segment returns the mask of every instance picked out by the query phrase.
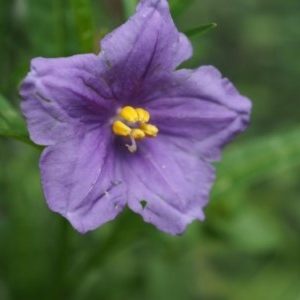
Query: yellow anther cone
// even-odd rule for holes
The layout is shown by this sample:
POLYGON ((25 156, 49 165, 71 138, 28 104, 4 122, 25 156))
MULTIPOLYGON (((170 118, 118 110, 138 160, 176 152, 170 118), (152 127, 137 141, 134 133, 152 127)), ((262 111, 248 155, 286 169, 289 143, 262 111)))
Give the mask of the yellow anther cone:
POLYGON ((112 129, 114 133, 115 134, 121 136, 128 136, 131 132, 131 128, 129 127, 119 120, 118 120, 113 123, 112 129))
POLYGON ((146 136, 144 132, 140 129, 132 129, 131 133, 132 137, 136 140, 140 140, 144 138, 146 136))
POLYGON ((130 106, 126 106, 122 108, 119 114, 125 120, 129 122, 133 123, 137 122, 139 117, 138 114, 134 108, 130 106))
POLYGON ((146 136, 151 137, 155 137, 158 133, 158 128, 155 126, 151 124, 142 124, 141 123, 140 128, 146 135, 146 136))
POLYGON ((137 145, 136 141, 142 140, 146 137, 156 137, 158 133, 158 129, 156 126, 146 123, 150 120, 150 116, 149 112, 142 108, 134 108, 130 106, 125 106, 120 110, 118 114, 118 118, 113 122, 112 129, 115 135, 125 137, 131 141, 131 144, 125 144, 125 145, 131 153, 135 153, 137 150, 137 145))
POLYGON ((137 112, 138 116, 138 121, 140 121, 142 123, 147 123, 150 119, 150 114, 145 110, 141 108, 138 108, 134 110, 137 112))

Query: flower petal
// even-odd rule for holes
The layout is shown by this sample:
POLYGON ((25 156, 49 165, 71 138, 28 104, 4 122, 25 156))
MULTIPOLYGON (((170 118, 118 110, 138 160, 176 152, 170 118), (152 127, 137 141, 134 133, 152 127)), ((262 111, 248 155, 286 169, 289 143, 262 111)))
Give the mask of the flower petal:
POLYGON ((110 111, 114 109, 111 92, 101 76, 102 65, 100 58, 92 54, 78 55, 66 58, 59 58, 51 59, 37 58, 32 60, 31 65, 31 71, 24 80, 19 93, 23 97, 22 110, 27 119, 30 135, 33 141, 42 145, 51 145, 59 141, 63 141, 72 136, 75 124, 83 121, 88 123, 101 120, 101 117, 111 115, 110 111))
POLYGON ((240 95, 228 79, 222 77, 220 73, 214 67, 206 66, 193 71, 187 70, 176 71, 171 79, 157 87, 153 94, 153 98, 145 101, 144 105, 151 113, 151 122, 158 127, 161 135, 166 135, 165 140, 176 144, 187 151, 200 154, 208 161, 215 161, 220 159, 222 146, 226 144, 238 133, 244 130, 248 124, 251 107, 250 101, 245 97, 240 95))
POLYGON ((173 234, 181 234, 192 220, 198 219, 203 220, 204 218, 203 208, 207 204, 210 189, 214 179, 214 168, 196 155, 192 155, 171 143, 166 143, 163 136, 158 136, 154 139, 140 141, 137 152, 133 155, 129 153, 123 157, 123 179, 127 182, 128 190, 128 205, 134 211, 142 215, 143 219, 147 222, 151 223, 161 230, 173 234), (143 199, 146 203, 143 207, 143 199))
POLYGON ((114 172, 114 162, 113 151, 111 151, 110 128, 105 128, 100 131, 96 130, 81 130, 77 131, 77 136, 66 142, 47 147, 44 151, 40 161, 40 165, 42 176, 42 183, 46 200, 50 208, 66 217, 78 231, 82 233, 95 228, 112 219, 120 212, 125 204, 124 191, 124 186, 114 172))
POLYGON ((105 59, 107 65, 109 70, 106 81, 109 81, 120 101, 131 101, 143 86, 144 82, 151 80, 151 77, 162 72, 169 72, 174 70, 180 63, 189 58, 192 54, 192 48, 190 43, 186 37, 177 30, 171 17, 168 4, 166 0, 142 0, 138 6, 136 14, 132 17, 124 24, 106 36, 101 42, 101 57, 105 59))

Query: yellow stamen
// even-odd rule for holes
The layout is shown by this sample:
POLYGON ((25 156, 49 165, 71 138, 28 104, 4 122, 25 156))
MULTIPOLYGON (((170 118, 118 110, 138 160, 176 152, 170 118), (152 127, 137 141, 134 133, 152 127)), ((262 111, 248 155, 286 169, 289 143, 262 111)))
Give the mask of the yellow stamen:
POLYGON ((140 129, 132 129, 131 133, 132 137, 136 140, 140 140, 144 138, 146 136, 144 132, 140 129))
POLYGON ((140 125, 140 129, 145 133, 147 137, 153 137, 157 136, 158 132, 158 128, 155 126, 151 124, 147 124, 143 123, 140 125))
POLYGON ((144 109, 140 108, 134 108, 130 106, 124 106, 119 112, 118 116, 114 120, 112 127, 112 131, 113 131, 115 135, 122 136, 130 140, 132 144, 125 144, 125 145, 131 153, 135 153, 137 150, 137 141, 141 140, 146 137, 155 137, 158 133, 158 128, 152 124, 148 124, 149 119, 150 121, 150 116, 149 112, 144 109))
POLYGON ((122 108, 119 114, 119 115, 127 121, 133 123, 137 122, 139 118, 138 113, 133 107, 129 106, 126 106, 122 108))
POLYGON ((116 120, 113 124, 112 129, 114 133, 115 134, 121 136, 128 136, 131 132, 131 128, 119 120, 116 120))
POLYGON ((148 113, 149 112, 141 108, 138 108, 134 110, 137 112, 138 116, 138 121, 142 122, 140 123, 145 123, 149 122, 150 118, 150 114, 148 113))

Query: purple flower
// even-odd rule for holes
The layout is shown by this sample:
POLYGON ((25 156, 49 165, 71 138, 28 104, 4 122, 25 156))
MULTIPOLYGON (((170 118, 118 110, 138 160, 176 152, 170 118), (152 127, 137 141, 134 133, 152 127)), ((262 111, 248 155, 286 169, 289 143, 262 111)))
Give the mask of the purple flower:
POLYGON ((171 18, 167 0, 141 0, 135 15, 124 24, 106 36, 101 42, 101 51, 99 55, 89 54, 54 59, 36 58, 32 60, 31 71, 23 81, 20 93, 23 99, 22 110, 26 117, 31 139, 37 144, 46 146, 40 160, 40 166, 45 197, 49 207, 67 218, 81 234, 117 217, 125 205, 161 230, 173 234, 181 234, 193 219, 204 220, 203 208, 207 205, 210 190, 215 177, 211 162, 219 160, 222 147, 247 126, 251 105, 248 99, 240 95, 233 85, 212 66, 206 66, 193 70, 175 70, 177 66, 192 56, 192 47, 186 36, 178 32, 171 18))

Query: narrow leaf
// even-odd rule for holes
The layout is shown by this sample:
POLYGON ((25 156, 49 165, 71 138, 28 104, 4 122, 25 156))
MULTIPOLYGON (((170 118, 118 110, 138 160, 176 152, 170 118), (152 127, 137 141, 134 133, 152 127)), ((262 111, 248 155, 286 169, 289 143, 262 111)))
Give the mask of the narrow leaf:
POLYGON ((217 27, 217 24, 215 23, 210 23, 208 24, 202 25, 198 27, 187 30, 184 33, 190 38, 197 36, 199 36, 203 35, 209 31, 217 27))
POLYGON ((7 122, 15 122, 18 117, 18 113, 14 110, 9 102, 0 94, 0 114, 1 118, 7 122))
POLYGON ((23 119, 17 111, 15 111, 8 101, 0 94, 0 136, 13 138, 35 146, 37 146, 33 143, 32 143, 28 136, 28 135, 25 124, 23 119))

